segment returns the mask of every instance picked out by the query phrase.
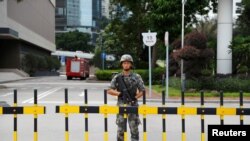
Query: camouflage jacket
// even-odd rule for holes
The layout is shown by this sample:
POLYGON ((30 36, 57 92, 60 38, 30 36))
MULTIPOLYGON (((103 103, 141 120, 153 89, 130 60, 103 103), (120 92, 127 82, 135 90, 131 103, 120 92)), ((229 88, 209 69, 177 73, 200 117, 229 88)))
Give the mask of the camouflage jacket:
MULTIPOLYGON (((144 83, 140 75, 136 73, 131 72, 128 76, 123 75, 123 73, 119 73, 115 75, 111 81, 110 87, 111 89, 115 89, 121 92, 119 82, 117 79, 119 78, 117 77, 122 77, 122 79, 123 79, 128 91, 129 91, 130 97, 134 100, 136 100, 136 98, 135 98, 137 90, 141 91, 145 91, 145 88, 144 83)), ((122 98, 123 94, 119 95, 119 99, 123 99, 122 98)))

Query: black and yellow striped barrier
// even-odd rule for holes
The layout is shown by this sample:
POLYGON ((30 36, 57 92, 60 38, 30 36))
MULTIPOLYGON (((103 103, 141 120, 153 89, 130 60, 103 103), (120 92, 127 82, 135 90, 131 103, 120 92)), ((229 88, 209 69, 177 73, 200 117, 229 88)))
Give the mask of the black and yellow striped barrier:
MULTIPOLYGON (((143 104, 138 107, 132 106, 113 106, 107 105, 107 93, 104 89, 104 105, 98 106, 88 106, 87 103, 88 99, 87 98, 87 91, 85 88, 85 105, 82 106, 68 105, 68 92, 65 88, 65 104, 60 106, 56 106, 56 113, 61 113, 65 114, 65 118, 66 120, 65 125, 66 127, 65 132, 66 136, 65 140, 67 141, 69 140, 68 135, 68 114, 85 114, 85 141, 88 141, 88 114, 104 114, 104 141, 108 141, 108 121, 107 123, 108 114, 122 114, 126 115, 132 113, 143 115, 143 141, 147 141, 146 119, 146 115, 154 114, 157 115, 162 115, 162 141, 166 141, 167 137, 166 128, 166 116, 172 114, 181 116, 182 130, 182 141, 186 141, 185 124, 185 115, 201 115, 201 141, 205 141, 205 127, 204 115, 216 115, 220 116, 221 124, 223 124, 224 116, 231 115, 236 115, 240 116, 240 124, 243 124, 244 115, 250 115, 250 108, 243 108, 243 94, 244 93, 240 92, 240 108, 232 107, 223 107, 223 91, 220 92, 220 107, 204 107, 204 92, 201 92, 201 107, 193 107, 185 106, 184 92, 182 92, 181 97, 181 106, 177 107, 169 107, 165 105, 165 92, 162 92, 162 106, 150 106, 146 105, 145 92, 143 98, 143 104)), ((127 141, 127 135, 125 134, 124 137, 124 141, 127 141)), ((125 129, 125 133, 128 132, 125 129)))
POLYGON ((38 106, 37 103, 37 90, 34 90, 34 106, 18 106, 17 103, 17 90, 14 90, 14 106, 10 107, 0 107, 0 115, 10 114, 14 115, 14 122, 13 137, 13 141, 17 141, 18 140, 17 127, 17 121, 18 117, 17 115, 21 114, 25 114, 34 115, 34 141, 38 141, 38 132, 37 128, 38 122, 38 115, 43 114, 45 114, 45 110, 46 111, 44 106, 38 106))

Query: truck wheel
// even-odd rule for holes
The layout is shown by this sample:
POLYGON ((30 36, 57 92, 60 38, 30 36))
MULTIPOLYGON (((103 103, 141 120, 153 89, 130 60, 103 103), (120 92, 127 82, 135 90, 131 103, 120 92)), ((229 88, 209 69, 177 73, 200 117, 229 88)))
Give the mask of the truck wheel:
POLYGON ((72 77, 68 76, 67 75, 67 80, 72 80, 72 77))
POLYGON ((85 80, 85 77, 80 77, 80 80, 85 80))

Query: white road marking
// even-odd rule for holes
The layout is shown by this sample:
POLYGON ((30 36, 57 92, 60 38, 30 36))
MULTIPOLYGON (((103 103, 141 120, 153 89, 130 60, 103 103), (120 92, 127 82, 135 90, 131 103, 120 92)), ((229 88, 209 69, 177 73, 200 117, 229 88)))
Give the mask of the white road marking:
MULTIPOLYGON (((40 94, 38 94, 38 99, 37 97, 38 100, 43 98, 61 89, 61 87, 57 87, 53 89, 51 89, 49 90, 40 94)), ((30 99, 25 100, 22 102, 23 104, 26 103, 33 103, 34 102, 34 98, 30 98, 30 99)))
POLYGON ((85 92, 84 91, 80 94, 79 95, 80 97, 84 97, 85 96, 85 92))
POLYGON ((5 97, 15 94, 13 92, 9 92, 11 93, 7 93, 1 96, 1 97, 5 97))

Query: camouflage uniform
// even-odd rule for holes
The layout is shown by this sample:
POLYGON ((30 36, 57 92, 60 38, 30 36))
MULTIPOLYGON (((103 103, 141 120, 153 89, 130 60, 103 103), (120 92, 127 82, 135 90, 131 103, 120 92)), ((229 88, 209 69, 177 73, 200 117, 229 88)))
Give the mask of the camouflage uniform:
MULTIPOLYGON (((117 77, 123 76, 123 77, 123 79, 131 95, 131 98, 135 100, 132 100, 136 102, 132 103, 127 103, 128 106, 138 106, 138 103, 136 97, 135 99, 136 92, 137 90, 141 91, 145 91, 145 89, 143 81, 140 75, 135 73, 130 73, 129 76, 124 76, 123 75, 121 72, 113 77, 110 88, 113 89, 115 89, 119 91, 119 85, 117 79, 117 77)), ((139 115, 137 114, 128 114, 127 118, 130 130, 131 136, 131 141, 139 141, 139 132, 138 127, 140 123, 139 115)), ((124 124, 128 124, 126 123, 125 122, 124 115, 122 114, 117 114, 117 116, 116 123, 118 127, 117 134, 117 141, 123 141, 124 139, 124 124)), ((118 97, 118 101, 117 104, 119 106, 123 106, 124 104, 124 100, 122 99, 122 95, 118 97)))

